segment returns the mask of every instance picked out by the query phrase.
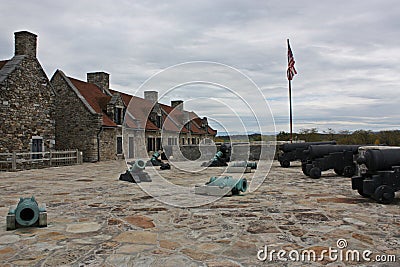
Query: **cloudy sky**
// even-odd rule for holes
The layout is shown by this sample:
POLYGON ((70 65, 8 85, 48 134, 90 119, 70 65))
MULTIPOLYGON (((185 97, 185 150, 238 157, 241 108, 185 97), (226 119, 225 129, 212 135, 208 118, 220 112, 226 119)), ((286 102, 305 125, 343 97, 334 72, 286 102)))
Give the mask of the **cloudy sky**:
MULTIPOLYGON (((399 128, 400 120, 399 68, 400 50, 400 6, 396 0, 356 1, 348 0, 326 1, 309 0, 297 1, 272 0, 262 1, 170 1, 84 1, 16 1, 0 0, 2 12, 0 19, 0 59, 10 59, 13 55, 13 32, 26 29, 38 35, 38 57, 50 79, 56 69, 61 69, 69 76, 84 80, 88 71, 105 71, 111 74, 111 88, 134 94, 149 77, 170 66, 191 61, 207 61, 220 63, 232 67, 251 79, 260 88, 261 94, 253 87, 233 88, 238 94, 230 96, 218 91, 221 87, 204 84, 184 86, 164 98, 165 103, 174 98, 184 99, 186 108, 195 108, 198 115, 210 117, 219 130, 228 125, 234 129, 238 121, 222 110, 230 110, 232 114, 244 114, 246 130, 270 132, 270 115, 262 116, 264 110, 269 110, 264 98, 268 101, 276 126, 276 131, 289 131, 288 82, 286 78, 287 56, 286 39, 290 39, 298 73, 292 82, 293 98, 294 130, 298 131, 303 128, 317 128, 320 132, 332 128, 337 131, 363 129, 378 130, 399 128), (252 119, 245 107, 254 110, 260 125, 249 123, 252 119), (241 99, 249 95, 244 106, 236 105, 233 98, 241 99), (213 97, 214 93, 220 96, 207 104, 205 97, 213 97)), ((243 76, 237 73, 237 83, 230 83, 240 87, 243 76)), ((162 91, 169 88, 151 88, 162 91)))

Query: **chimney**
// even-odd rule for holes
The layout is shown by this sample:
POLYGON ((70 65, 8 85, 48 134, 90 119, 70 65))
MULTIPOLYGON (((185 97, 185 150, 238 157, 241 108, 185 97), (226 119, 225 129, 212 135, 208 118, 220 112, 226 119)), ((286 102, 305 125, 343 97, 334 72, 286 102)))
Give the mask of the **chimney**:
POLYGON ((144 91, 144 99, 145 99, 153 103, 154 104, 156 104, 158 101, 158 92, 156 91, 144 91))
POLYGON ((181 100, 173 100, 175 101, 171 101, 171 107, 173 107, 173 108, 178 110, 181 111, 183 110, 183 103, 185 103, 181 100))
POLYGON ((19 31, 21 32, 16 32, 14 33, 15 41, 15 56, 22 55, 30 56, 35 58, 36 57, 37 45, 37 35, 29 32, 27 31, 19 31))
POLYGON ((109 74, 105 72, 94 72, 90 73, 87 73, 87 82, 95 84, 102 89, 103 93, 108 93, 109 85, 109 74))

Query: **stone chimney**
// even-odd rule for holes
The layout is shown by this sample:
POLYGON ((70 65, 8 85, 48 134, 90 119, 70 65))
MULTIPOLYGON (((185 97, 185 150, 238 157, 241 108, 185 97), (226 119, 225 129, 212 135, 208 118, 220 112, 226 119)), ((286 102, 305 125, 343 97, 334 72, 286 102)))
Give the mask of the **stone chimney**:
POLYGON ((183 103, 185 103, 181 100, 173 100, 175 101, 171 101, 171 107, 173 107, 173 108, 178 110, 181 111, 183 110, 183 103))
POLYGON ((156 104, 158 101, 158 92, 156 91, 144 91, 144 99, 145 99, 153 103, 154 104, 156 104))
POLYGON ((25 55, 31 57, 36 57, 37 47, 37 35, 27 31, 19 31, 21 32, 16 32, 14 33, 15 39, 15 56, 21 55, 25 55))
POLYGON ((109 74, 105 72, 94 72, 90 73, 87 73, 87 82, 95 84, 102 89, 103 92, 108 94, 108 91, 110 87, 109 84, 109 74))

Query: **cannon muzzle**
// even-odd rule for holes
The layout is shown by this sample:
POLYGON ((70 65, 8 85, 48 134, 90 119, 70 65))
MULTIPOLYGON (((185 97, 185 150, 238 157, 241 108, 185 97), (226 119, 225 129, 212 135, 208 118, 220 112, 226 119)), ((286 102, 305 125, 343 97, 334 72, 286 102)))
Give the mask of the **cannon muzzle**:
POLYGON ((135 172, 135 173, 143 171, 145 168, 146 163, 142 159, 138 159, 138 161, 137 159, 131 167, 130 170, 131 172, 135 172))
POLYGON ((13 230, 17 228, 22 227, 41 226, 39 227, 47 226, 47 215, 46 211, 45 206, 39 207, 37 202, 33 196, 30 198, 21 198, 15 209, 10 208, 9 212, 7 216, 7 230, 13 230))

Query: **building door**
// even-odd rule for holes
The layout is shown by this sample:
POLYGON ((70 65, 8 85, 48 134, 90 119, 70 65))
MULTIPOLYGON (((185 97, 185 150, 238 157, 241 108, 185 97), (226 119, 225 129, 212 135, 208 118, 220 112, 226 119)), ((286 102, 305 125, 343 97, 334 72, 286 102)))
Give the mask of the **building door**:
POLYGON ((117 137, 117 154, 119 155, 123 153, 122 142, 122 137, 117 137))
POLYGON ((149 137, 147 140, 147 150, 148 152, 153 151, 155 151, 155 145, 154 147, 155 141, 154 142, 155 138, 153 138, 149 137))
POLYGON ((156 147, 157 151, 162 149, 161 142, 161 138, 156 138, 156 147))
MULTIPOLYGON (((42 142, 43 142, 42 138, 34 138, 36 139, 32 139, 32 151, 33 153, 42 152, 42 142)), ((32 157, 32 159, 38 159, 42 158, 42 155, 40 154, 33 154, 32 157)))
POLYGON ((128 158, 134 158, 134 137, 129 137, 128 140, 128 158))

